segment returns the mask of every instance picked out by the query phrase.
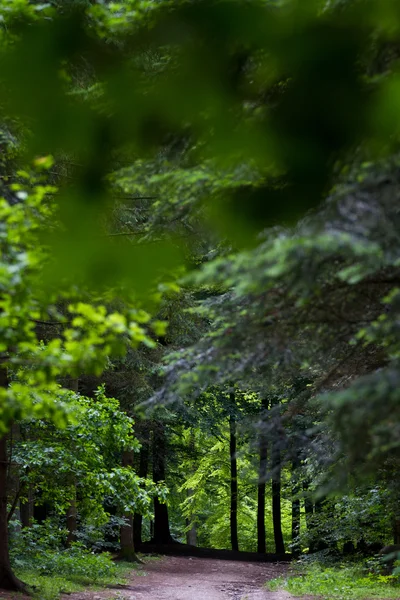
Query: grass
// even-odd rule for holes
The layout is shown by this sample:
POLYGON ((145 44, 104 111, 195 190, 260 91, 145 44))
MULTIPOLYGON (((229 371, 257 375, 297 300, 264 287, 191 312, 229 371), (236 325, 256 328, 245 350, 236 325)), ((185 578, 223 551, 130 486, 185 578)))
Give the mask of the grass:
POLYGON ((354 565, 340 565, 333 567, 329 567, 318 564, 313 564, 307 566, 301 565, 302 572, 296 575, 296 566, 293 570, 292 574, 287 577, 282 577, 269 581, 267 585, 270 590, 284 589, 295 596, 310 595, 320 596, 325 600, 369 600, 381 598, 390 598, 400 600, 400 586, 399 579, 392 576, 367 573, 362 564, 354 565))
POLYGON ((33 593, 33 597, 42 600, 58 600, 61 593, 70 593, 82 591, 89 588, 94 589, 99 589, 112 586, 125 585, 130 573, 136 568, 135 564, 120 561, 115 564, 116 569, 115 574, 105 577, 97 578, 95 582, 88 576, 64 575, 51 574, 47 575, 43 574, 38 574, 34 569, 19 569, 16 573, 19 578, 26 583, 33 593))

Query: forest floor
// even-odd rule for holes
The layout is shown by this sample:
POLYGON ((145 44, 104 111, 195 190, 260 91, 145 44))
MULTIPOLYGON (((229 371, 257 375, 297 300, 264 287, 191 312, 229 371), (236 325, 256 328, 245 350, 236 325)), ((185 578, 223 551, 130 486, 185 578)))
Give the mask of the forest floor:
POLYGON ((125 586, 115 589, 81 592, 62 596, 62 600, 290 600, 294 597, 287 592, 281 591, 270 592, 264 586, 265 582, 283 574, 288 570, 288 565, 284 563, 263 563, 241 562, 200 558, 178 557, 167 556, 159 560, 147 562, 139 571, 134 571, 133 576, 129 583, 125 586))

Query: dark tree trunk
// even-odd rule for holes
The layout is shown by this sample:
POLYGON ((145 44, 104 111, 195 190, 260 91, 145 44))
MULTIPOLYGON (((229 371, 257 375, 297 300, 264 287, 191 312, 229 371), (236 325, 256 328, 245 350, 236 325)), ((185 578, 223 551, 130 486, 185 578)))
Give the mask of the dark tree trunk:
MULTIPOLYGON (((8 464, 7 441, 7 436, 3 434, 0 438, 0 589, 27 592, 24 584, 16 577, 12 571, 9 557, 7 505, 8 464)), ((6 368, 2 367, 0 370, 0 387, 4 388, 8 388, 8 377, 6 368)))
MULTIPOLYGON (((197 545, 197 531, 194 516, 191 510, 189 516, 186 520, 186 542, 188 545, 195 546, 197 545)), ((193 475, 195 471, 194 458, 196 453, 195 434, 192 428, 188 447, 191 459, 191 465, 189 471, 189 475, 193 475)), ((187 497, 189 501, 194 495, 194 490, 189 488, 187 491, 187 497)))
POLYGON ((355 553, 355 546, 353 542, 354 541, 349 540, 344 542, 342 551, 343 555, 351 555, 355 553))
MULTIPOLYGON (((265 512, 265 504, 266 488, 267 468, 268 442, 266 434, 261 428, 259 443, 259 463, 258 484, 257 507, 257 553, 266 553, 265 512)), ((264 423, 260 426, 263 427, 264 423)))
POLYGON ((66 543, 68 547, 77 540, 76 532, 77 530, 77 513, 76 490, 76 484, 73 487, 73 496, 70 503, 67 513, 66 518, 66 526, 68 531, 66 543))
POLYGON ((308 490, 308 486, 307 482, 303 482, 304 502, 305 517, 306 521, 307 531, 311 532, 313 528, 314 514, 314 505, 312 500, 310 497, 308 490))
POLYGON ((20 501, 20 512, 21 524, 24 529, 31 526, 33 521, 34 505, 34 496, 32 486, 28 486, 28 492, 26 501, 20 501))
POLYGON ((238 537, 237 512, 238 502, 238 492, 237 469, 236 447, 237 443, 236 432, 236 420, 231 416, 229 420, 230 428, 230 461, 231 467, 230 488, 231 492, 230 519, 231 545, 232 550, 237 551, 239 550, 238 537))
POLYGON ((133 534, 135 542, 136 545, 140 552, 140 547, 143 542, 142 535, 142 531, 143 517, 140 513, 136 513, 134 514, 133 525, 133 534))
POLYGON ((295 458, 292 462, 292 525, 291 530, 292 550, 292 554, 296 555, 300 553, 300 548, 298 547, 298 543, 300 531, 300 497, 299 499, 300 488, 298 478, 298 469, 300 465, 298 458, 295 458))
POLYGON ((120 551, 118 555, 118 560, 123 560, 129 562, 142 562, 136 554, 134 541, 133 534, 133 515, 128 513, 124 515, 125 524, 121 526, 120 531, 120 551))
POLYGON ((7 451, 7 438, 4 434, 0 439, 0 589, 12 590, 18 591, 23 589, 23 585, 14 575, 12 571, 9 559, 8 534, 7 505, 7 472, 8 468, 7 451))
POLYGON ((400 543, 400 519, 397 515, 393 520, 393 541, 394 545, 399 545, 400 543))
MULTIPOLYGON (((129 513, 125 513, 123 516, 126 523, 120 527, 120 547, 119 558, 131 562, 140 562, 136 554, 134 541, 133 522, 133 514, 129 513)), ((122 457, 122 467, 133 467, 133 451, 124 451, 122 457)))
MULTIPOLYGON (((77 505, 76 488, 76 484, 74 481, 73 486, 72 497, 69 508, 68 507, 66 518, 66 525, 68 532, 66 543, 68 547, 77 540, 76 531, 77 533, 77 505)), ((75 392, 78 392, 79 378, 71 378, 68 384, 69 389, 75 392)))
MULTIPOLYGON (((153 478, 154 484, 165 480, 165 468, 166 446, 166 442, 164 425, 158 421, 155 426, 153 432, 153 478)), ((168 544, 173 542, 169 526, 168 508, 166 504, 161 503, 157 496, 154 500, 154 534, 152 542, 156 544, 168 544)))
MULTIPOLYGON (((139 461, 139 467, 138 474, 140 478, 146 479, 148 472, 149 450, 149 441, 148 436, 142 440, 142 445, 140 450, 139 461)), ((142 526, 143 518, 141 514, 135 512, 133 522, 133 533, 135 544, 139 549, 142 542, 142 526)))
POLYGON ((273 525, 276 554, 283 554, 285 551, 281 521, 281 475, 280 454, 280 450, 274 445, 272 452, 272 507, 273 525))

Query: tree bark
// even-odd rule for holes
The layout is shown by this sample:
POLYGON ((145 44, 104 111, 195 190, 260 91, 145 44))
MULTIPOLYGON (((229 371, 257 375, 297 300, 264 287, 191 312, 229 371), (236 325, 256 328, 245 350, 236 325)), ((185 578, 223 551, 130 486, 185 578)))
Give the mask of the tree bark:
POLYGON ((70 547, 72 543, 77 540, 76 534, 77 528, 77 512, 76 489, 76 483, 73 486, 73 496, 71 500, 70 505, 67 512, 66 519, 66 525, 68 532, 66 543, 67 547, 70 547))
POLYGON ((393 542, 396 546, 400 544, 400 517, 396 515, 393 519, 393 542))
POLYGON ((238 506, 238 492, 237 469, 237 465, 236 448, 237 444, 236 427, 236 420, 231 416, 229 420, 230 428, 230 463, 231 467, 230 484, 230 522, 231 544, 232 550, 237 551, 239 550, 238 537, 237 510, 238 506))
MULTIPOLYGON (((139 460, 139 469, 138 476, 146 480, 148 472, 149 452, 149 440, 148 435, 145 438, 141 440, 142 444, 140 451, 139 460)), ((143 518, 141 514, 135 512, 133 520, 133 538, 136 545, 139 550, 142 543, 142 528, 143 518)))
MULTIPOLYGON (((133 513, 125 513, 124 515, 125 524, 120 527, 120 546, 119 559, 131 562, 140 562, 135 550, 135 547, 133 533, 133 513)), ((124 451, 122 457, 122 467, 133 467, 133 451, 124 451)))
MULTIPOLYGON (((0 438, 0 589, 26 592, 25 586, 14 574, 11 567, 9 555, 7 507, 8 473, 7 436, 3 434, 0 438)), ((0 367, 0 387, 4 388, 8 388, 8 376, 6 368, 0 367)))
POLYGON ((26 501, 20 500, 20 512, 21 522, 22 528, 32 527, 34 507, 34 496, 32 486, 28 485, 28 496, 26 501))
POLYGON ((280 454, 280 450, 275 445, 272 450, 272 507, 273 525, 276 554, 284 554, 285 550, 282 531, 281 516, 281 477, 280 454))
MULTIPOLYGON (((195 520, 191 510, 189 515, 186 521, 186 542, 188 545, 197 546, 197 532, 195 520)), ((191 458, 189 470, 189 475, 192 476, 195 471, 194 459, 196 451, 195 436, 193 428, 192 428, 190 433, 190 437, 188 446, 189 454, 191 458)), ((190 488, 187 491, 187 497, 189 501, 194 495, 194 490, 190 488)))
MULTIPOLYGON (((153 480, 155 484, 165 480, 165 468, 166 446, 166 442, 164 425, 160 422, 157 422, 153 430, 153 480)), ((154 533, 152 542, 156 544, 168 544, 173 542, 169 526, 168 508, 165 503, 161 503, 159 499, 155 496, 154 501, 154 533)))
POLYGON ((259 442, 259 463, 258 484, 257 507, 257 553, 266 553, 265 512, 265 503, 266 489, 267 467, 268 443, 265 432, 261 430, 259 442))
POLYGON ((297 458, 292 461, 292 521, 291 532, 292 550, 292 554, 297 555, 299 554, 300 550, 298 546, 298 542, 300 533, 300 497, 299 499, 300 488, 299 484, 298 477, 299 460, 297 458))
MULTIPOLYGON (((77 540, 76 533, 78 525, 77 522, 77 508, 76 485, 76 481, 73 484, 73 493, 70 505, 67 511, 66 520, 66 525, 68 532, 66 543, 68 547, 77 540)), ((78 392, 79 378, 71 378, 68 384, 69 389, 75 392, 78 392)))
POLYGON ((307 482, 303 482, 304 502, 304 506, 306 522, 307 529, 310 533, 313 527, 314 507, 313 502, 309 495, 307 482))
MULTIPOLYGON (((197 544, 197 533, 196 526, 193 520, 193 516, 191 515, 189 516, 191 517, 186 519, 186 527, 191 528, 187 530, 186 535, 186 543, 189 545, 196 546, 197 544)), ((187 498, 193 497, 193 493, 194 493, 192 489, 188 489, 187 492, 187 498)))
POLYGON ((7 437, 4 435, 0 437, 0 589, 16 591, 24 591, 24 585, 15 576, 12 571, 9 558, 8 533, 7 506, 7 472, 8 468, 7 451, 7 437))

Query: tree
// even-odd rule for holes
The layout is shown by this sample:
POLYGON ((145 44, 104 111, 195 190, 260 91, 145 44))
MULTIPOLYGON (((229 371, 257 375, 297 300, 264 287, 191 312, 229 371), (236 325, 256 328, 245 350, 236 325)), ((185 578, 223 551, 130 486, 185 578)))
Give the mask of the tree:
POLYGON ((139 313, 136 321, 132 311, 125 315, 114 312, 108 313, 106 308, 98 303, 92 305, 84 302, 70 304, 66 318, 55 306, 58 293, 43 299, 43 292, 37 284, 42 272, 42 264, 47 259, 44 247, 39 245, 34 250, 38 235, 48 223, 51 208, 46 195, 54 190, 34 180, 31 191, 28 183, 23 191, 21 183, 17 187, 17 203, 11 205, 4 199, 1 204, 2 228, 2 243, 3 293, 1 299, 1 326, 4 333, 2 347, 2 377, 0 418, 2 454, 1 477, 4 484, 4 495, 0 506, 2 557, 0 586, 8 589, 23 588, 11 573, 7 556, 7 487, 7 432, 15 419, 21 420, 31 416, 51 418, 56 425, 64 427, 68 420, 68 408, 63 399, 68 392, 59 386, 57 378, 68 375, 74 376, 82 370, 102 371, 111 353, 124 354, 127 339, 134 343, 144 342, 153 345, 152 341, 138 321, 149 320, 139 313), (49 341, 46 345, 40 344, 36 324, 49 319, 55 324, 60 324, 61 333, 49 341), (18 378, 9 385, 7 370, 18 378))
MULTIPOLYGON (((69 7, 3 0, 0 9, 6 26, 1 32, 1 116, 9 148, 15 135, 24 151, 2 163, 0 318, 3 377, 0 402, 1 449, 0 482, 6 480, 7 434, 13 422, 35 415, 67 426, 68 406, 58 380, 90 372, 98 377, 113 355, 124 356, 127 340, 153 347, 156 374, 133 375, 146 384, 142 396, 154 395, 157 402, 210 397, 209 390, 234 385, 237 391, 264 394, 266 388, 279 398, 285 414, 285 392, 294 385, 299 372, 311 380, 310 396, 322 396, 314 410, 308 398, 294 399, 285 415, 288 421, 298 408, 317 413, 315 422, 326 425, 327 435, 313 431, 299 461, 315 459, 314 446, 323 447, 323 462, 311 472, 310 490, 324 486, 323 471, 341 485, 357 470, 359 478, 376 473, 390 491, 394 535, 398 536, 398 489, 388 484, 387 473, 395 471, 399 442, 394 417, 398 410, 398 209, 393 199, 398 197, 398 76, 392 68, 400 25, 386 3, 288 3, 283 8, 272 3, 201 2, 176 4, 123 1, 118 5, 71 2, 69 7), (160 284, 157 296, 176 287, 176 280, 194 265, 193 273, 185 280, 204 327, 202 335, 181 334, 183 348, 175 344, 162 389, 158 381, 163 329, 138 307, 154 298, 154 285, 167 273, 168 284, 160 284), (354 444, 358 431, 366 432, 364 444, 354 444), (48 337, 41 334, 42 323, 55 329, 48 337), (120 311, 110 307, 121 300, 125 300, 120 311), (298 221, 310 207, 315 212, 298 221)), ((286 441, 271 448, 277 544, 281 548, 279 506, 281 462, 291 456, 286 441)), ((0 500, 0 585, 17 586, 7 561, 6 498, 0 500)), ((169 540, 165 505, 156 505, 161 531, 169 540)), ((234 411, 226 411, 222 392, 219 416, 236 423, 234 411)), ((156 481, 165 478, 165 464, 153 460, 156 481)))
POLYGON ((238 501, 238 487, 237 464, 237 460, 236 453, 237 449, 236 430, 236 423, 232 415, 229 422, 230 430, 230 460, 231 464, 230 485, 231 496, 230 511, 231 546, 233 551, 239 551, 238 538, 237 513, 238 509, 237 505, 238 501))

